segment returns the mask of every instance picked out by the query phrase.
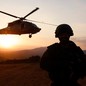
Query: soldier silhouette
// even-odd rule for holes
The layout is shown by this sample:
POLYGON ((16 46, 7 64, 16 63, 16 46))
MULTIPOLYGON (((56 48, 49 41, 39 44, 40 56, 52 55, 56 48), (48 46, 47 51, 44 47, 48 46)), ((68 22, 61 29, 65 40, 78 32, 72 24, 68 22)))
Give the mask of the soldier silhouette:
POLYGON ((74 35, 73 32, 72 28, 67 24, 63 24, 59 25, 56 29, 55 33, 55 37, 58 38, 60 42, 59 43, 55 43, 47 47, 47 49, 44 53, 41 59, 40 66, 43 69, 47 71, 51 80, 52 81, 51 86, 81 86, 78 81, 78 79, 79 79, 85 76, 86 75, 85 64, 86 58, 85 60, 85 55, 81 48, 78 46, 72 41, 70 41, 70 36, 73 36, 74 35))

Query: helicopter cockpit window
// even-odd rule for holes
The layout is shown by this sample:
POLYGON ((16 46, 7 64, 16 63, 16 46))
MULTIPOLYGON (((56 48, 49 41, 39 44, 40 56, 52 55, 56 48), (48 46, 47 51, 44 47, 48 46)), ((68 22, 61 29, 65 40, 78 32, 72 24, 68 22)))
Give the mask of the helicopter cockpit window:
POLYGON ((12 23, 8 23, 8 27, 12 26, 13 24, 12 23))
POLYGON ((31 23, 33 27, 34 25, 34 28, 37 28, 37 25, 36 25, 32 23, 31 23))

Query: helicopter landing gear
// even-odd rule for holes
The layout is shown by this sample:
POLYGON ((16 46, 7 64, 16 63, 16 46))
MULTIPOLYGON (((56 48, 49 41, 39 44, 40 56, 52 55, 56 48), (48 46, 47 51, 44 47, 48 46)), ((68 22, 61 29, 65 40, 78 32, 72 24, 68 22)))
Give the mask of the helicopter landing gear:
POLYGON ((29 38, 33 37, 32 36, 31 32, 29 35, 29 38))

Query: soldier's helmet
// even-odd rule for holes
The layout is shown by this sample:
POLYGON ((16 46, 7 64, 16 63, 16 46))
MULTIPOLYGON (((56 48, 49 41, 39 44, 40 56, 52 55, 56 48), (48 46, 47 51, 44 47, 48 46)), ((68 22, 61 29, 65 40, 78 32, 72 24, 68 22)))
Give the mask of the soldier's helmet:
POLYGON ((65 33, 69 35, 69 36, 73 36, 74 35, 73 32, 72 28, 67 24, 62 24, 58 26, 57 27, 55 33, 56 37, 57 37, 62 34, 65 33))

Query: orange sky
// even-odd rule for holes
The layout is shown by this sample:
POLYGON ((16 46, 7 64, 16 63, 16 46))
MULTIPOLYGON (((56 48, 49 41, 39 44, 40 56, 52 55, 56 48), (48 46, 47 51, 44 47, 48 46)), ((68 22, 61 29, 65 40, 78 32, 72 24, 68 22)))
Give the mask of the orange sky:
MULTIPOLYGON (((73 41, 75 41, 75 43, 79 45, 82 49, 86 49, 86 16, 86 1, 84 0, 70 0, 72 1, 64 0, 0 0, 0 10, 20 17, 22 16, 22 17, 24 16, 37 7, 41 8, 36 12, 27 17, 27 19, 35 20, 37 21, 51 23, 58 25, 62 23, 66 23, 70 25, 73 29, 75 35, 72 38, 73 41)), ((38 27, 42 28, 42 30, 38 33, 34 35, 33 36, 31 39, 28 37, 28 33, 27 35, 15 36, 17 35, 0 35, 0 48, 16 50, 25 49, 31 49, 33 48, 47 46, 58 41, 58 39, 55 39, 54 34, 56 26, 52 26, 38 23, 34 22, 38 27)), ((1 29, 7 26, 8 23, 13 21, 16 20, 16 19, 7 15, 0 13, 0 27, 1 29)))

